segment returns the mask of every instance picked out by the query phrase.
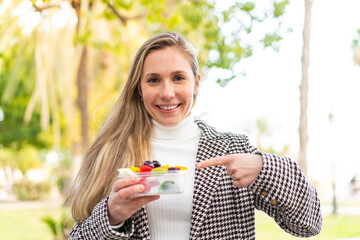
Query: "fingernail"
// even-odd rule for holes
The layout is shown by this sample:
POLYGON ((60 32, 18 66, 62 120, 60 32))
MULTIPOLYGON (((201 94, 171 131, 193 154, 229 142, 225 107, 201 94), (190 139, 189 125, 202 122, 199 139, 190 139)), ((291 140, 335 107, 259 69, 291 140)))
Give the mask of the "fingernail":
POLYGON ((199 168, 203 167, 202 166, 201 162, 200 164, 199 162, 196 166, 199 168))

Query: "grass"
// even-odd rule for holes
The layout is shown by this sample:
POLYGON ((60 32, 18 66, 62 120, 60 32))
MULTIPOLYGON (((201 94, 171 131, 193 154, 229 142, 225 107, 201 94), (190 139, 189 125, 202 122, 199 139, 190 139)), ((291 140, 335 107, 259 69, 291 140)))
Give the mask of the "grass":
POLYGON ((0 210, 0 239, 3 240, 52 240, 54 239, 50 231, 45 223, 41 220, 42 218, 50 215, 58 219, 61 215, 61 208, 56 208, 54 209, 40 209, 18 210, 0 210))
MULTIPOLYGON (((53 237, 50 231, 46 225, 41 219, 44 217, 51 215, 56 219, 59 219, 61 215, 61 208, 50 208, 46 209, 37 209, 15 210, 0 210, 0 240, 53 240, 53 237)), ((316 240, 322 240, 339 239, 356 237, 360 237, 360 230, 359 226, 360 220, 360 216, 339 215, 337 216, 327 216, 324 220, 322 232, 317 236, 307 239, 316 240)), ((285 232, 277 226, 273 219, 267 216, 264 212, 256 212, 256 240, 285 240, 304 239, 295 237, 285 232)))
MULTIPOLYGON (((340 239, 349 238, 360 237, 360 230, 359 226, 360 220, 360 215, 328 215, 323 220, 323 225, 322 230, 319 235, 312 237, 306 239, 315 240, 321 240, 340 239)), ((283 231, 275 222, 272 218, 268 217, 265 213, 261 212, 256 212, 256 240, 286 240, 305 239, 301 238, 295 237, 283 231)))

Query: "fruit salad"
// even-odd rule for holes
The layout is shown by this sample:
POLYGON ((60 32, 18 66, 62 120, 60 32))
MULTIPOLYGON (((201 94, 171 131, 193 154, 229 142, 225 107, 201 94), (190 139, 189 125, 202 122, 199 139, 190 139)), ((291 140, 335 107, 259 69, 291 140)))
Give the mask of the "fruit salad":
POLYGON ((146 161, 139 167, 131 166, 131 168, 124 168, 118 169, 119 175, 120 178, 124 178, 134 176, 138 178, 138 184, 144 185, 145 189, 142 193, 136 195, 139 196, 144 196, 166 194, 183 193, 185 184, 187 170, 186 167, 178 166, 161 165, 161 162, 154 160, 156 161, 146 161))

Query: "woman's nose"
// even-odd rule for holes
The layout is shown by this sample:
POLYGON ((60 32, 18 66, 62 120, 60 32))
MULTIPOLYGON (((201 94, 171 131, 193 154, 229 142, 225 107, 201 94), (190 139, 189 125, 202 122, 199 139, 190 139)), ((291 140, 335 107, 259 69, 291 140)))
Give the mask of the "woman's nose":
POLYGON ((169 99, 175 96, 175 90, 174 86, 170 83, 164 83, 161 90, 160 97, 164 99, 169 99))

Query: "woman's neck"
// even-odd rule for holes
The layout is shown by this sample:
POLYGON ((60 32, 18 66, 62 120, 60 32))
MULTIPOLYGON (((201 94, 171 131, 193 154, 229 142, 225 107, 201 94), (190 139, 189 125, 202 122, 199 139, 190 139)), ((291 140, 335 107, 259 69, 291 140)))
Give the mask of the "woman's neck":
POLYGON ((164 126, 152 119, 153 125, 153 137, 154 139, 165 140, 173 140, 183 138, 193 134, 194 132, 198 127, 196 123, 194 121, 194 116, 191 112, 191 114, 178 124, 170 127, 164 126))

